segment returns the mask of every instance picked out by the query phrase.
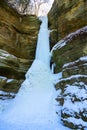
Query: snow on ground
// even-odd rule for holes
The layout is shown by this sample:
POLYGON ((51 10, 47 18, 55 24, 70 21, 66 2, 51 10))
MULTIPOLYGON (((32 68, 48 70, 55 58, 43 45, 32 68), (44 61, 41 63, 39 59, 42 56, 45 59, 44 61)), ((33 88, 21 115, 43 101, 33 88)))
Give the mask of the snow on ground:
POLYGON ((52 75, 53 79, 54 85, 60 81, 62 77, 62 72, 58 72, 60 73, 54 74, 52 75))
POLYGON ((26 76, 27 77, 25 81, 22 85, 20 89, 18 94, 14 100, 8 107, 0 116, 3 118, 1 119, 0 120, 0 130, 21 130, 60 130, 67 130, 67 128, 62 125, 57 116, 56 111, 56 107, 57 103, 55 100, 56 91, 53 84, 53 78, 52 74, 46 65, 42 62, 38 60, 35 60, 32 65, 32 66, 27 73, 26 76))
POLYGON ((74 117, 73 111, 75 114, 75 112, 79 113, 77 112, 83 111, 83 108, 87 108, 87 102, 86 101, 82 101, 86 99, 87 95, 86 90, 84 89, 79 89, 79 87, 70 85, 69 84, 66 91, 65 89, 64 95, 68 95, 64 98, 65 101, 63 106, 62 109, 67 108, 69 111, 68 112, 72 111, 71 112, 74 117), (73 100, 78 99, 79 101, 80 102, 76 102, 73 100), (72 103, 71 101, 72 99, 72 103), (77 97, 74 97, 75 96, 77 97))
MULTIPOLYGON (((4 111, 10 103, 11 101, 12 103, 13 97, 15 97, 15 94, 13 93, 3 92, 5 91, 0 91, 0 112, 1 114, 3 110, 4 111)), ((0 77, 1 77, 1 76, 0 75, 0 77)))
POLYGON ((1 113, 8 107, 6 106, 10 106, 9 105, 12 101, 12 99, 8 99, 4 100, 0 99, 0 113, 1 113))
POLYGON ((64 90, 64 92, 62 96, 64 99, 63 107, 61 109, 62 111, 63 121, 66 121, 68 125, 69 124, 72 123, 73 125, 78 127, 79 130, 80 128, 86 130, 87 126, 87 121, 85 120, 87 117, 87 84, 86 84, 82 82, 76 82, 71 85, 67 84, 64 90))

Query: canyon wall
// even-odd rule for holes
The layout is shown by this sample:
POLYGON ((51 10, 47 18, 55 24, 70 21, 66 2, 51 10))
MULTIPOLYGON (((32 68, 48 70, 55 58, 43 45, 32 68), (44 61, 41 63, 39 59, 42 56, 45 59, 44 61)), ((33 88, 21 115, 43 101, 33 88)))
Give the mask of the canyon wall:
POLYGON ((17 13, 17 11, 12 8, 8 6, 6 2, 2 0, 0 0, 0 90, 8 91, 13 92, 17 92, 21 84, 25 77, 24 77, 27 70, 30 66, 31 65, 35 55, 35 51, 36 47, 38 33, 40 25, 40 22, 36 16, 32 15, 21 15, 17 13))
POLYGON ((56 89, 59 93, 58 97, 57 95, 57 100, 61 107, 61 120, 64 124, 65 125, 71 129, 78 129, 82 130, 83 129, 87 129, 87 97, 86 99, 87 91, 87 1, 85 0, 55 0, 52 8, 48 15, 49 19, 49 29, 51 30, 50 37, 50 41, 53 47, 51 51, 52 55, 52 61, 55 65, 55 70, 54 68, 55 73, 62 72, 62 77, 58 82, 57 80, 56 89))

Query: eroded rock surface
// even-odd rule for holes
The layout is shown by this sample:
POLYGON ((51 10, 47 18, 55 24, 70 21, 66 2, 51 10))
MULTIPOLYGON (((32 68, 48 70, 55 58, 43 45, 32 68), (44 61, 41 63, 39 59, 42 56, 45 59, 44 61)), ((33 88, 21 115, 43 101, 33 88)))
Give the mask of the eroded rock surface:
POLYGON ((49 15, 49 28, 52 30, 50 38, 52 43, 55 44, 55 43, 63 38, 72 32, 74 32, 79 29, 87 25, 87 1, 85 0, 78 0, 80 1, 76 0, 55 0, 53 5, 51 11, 50 10, 48 17, 49 15))
POLYGON ((0 90, 11 91, 13 91, 17 92, 21 82, 20 80, 24 81, 25 74, 27 70, 30 66, 33 60, 34 59, 36 46, 38 33, 40 25, 40 21, 39 20, 36 16, 32 15, 21 15, 17 13, 17 11, 7 5, 7 4, 4 0, 0 0, 0 76, 3 76, 7 78, 6 83, 2 88, 2 84, 0 81, 0 90), (7 81, 8 79, 12 79, 11 81, 9 80, 9 84, 7 81), (14 89, 12 90, 11 89, 13 85, 13 87, 14 89), (3 88, 4 86, 5 88, 5 89, 3 88), (16 89, 14 88, 18 88, 16 89))
POLYGON ((52 61, 55 65, 55 70, 54 68, 55 73, 62 72, 62 77, 57 82, 56 87, 58 94, 56 101, 57 100, 61 109, 61 112, 60 117, 64 125, 65 125, 71 129, 76 130, 86 130, 87 128, 87 79, 87 1, 85 0, 78 0, 80 1, 74 0, 55 0, 52 8, 48 16, 49 16, 49 28, 51 29, 50 38, 52 45, 55 44, 51 51, 52 57, 52 61))

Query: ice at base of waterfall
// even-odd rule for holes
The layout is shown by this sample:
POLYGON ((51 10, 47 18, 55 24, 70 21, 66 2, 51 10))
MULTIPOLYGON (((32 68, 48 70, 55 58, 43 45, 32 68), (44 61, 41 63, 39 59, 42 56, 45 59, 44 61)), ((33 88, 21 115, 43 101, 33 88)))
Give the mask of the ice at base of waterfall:
POLYGON ((26 79, 21 86, 21 87, 18 93, 11 103, 8 106, 5 111, 3 111, 0 115, 0 130, 62 130, 67 130, 61 123, 56 113, 57 103, 55 99, 56 97, 56 91, 54 87, 54 79, 56 80, 52 73, 50 69, 50 60, 49 41, 49 35, 47 27, 47 17, 43 17, 42 19, 41 17, 42 23, 39 34, 38 39, 36 54, 36 58, 30 68, 27 72, 26 75, 26 79))
POLYGON ((26 79, 22 85, 19 92, 14 100, 9 106, 2 114, 2 119, 0 119, 0 130, 39 130, 61 130, 62 127, 62 130, 67 130, 66 126, 65 128, 61 123, 59 123, 57 114, 56 113, 57 102, 55 101, 56 91, 54 88, 54 86, 53 82, 54 78, 53 75, 48 67, 42 62, 38 60, 35 60, 32 65, 32 66, 28 71, 26 75, 26 79))

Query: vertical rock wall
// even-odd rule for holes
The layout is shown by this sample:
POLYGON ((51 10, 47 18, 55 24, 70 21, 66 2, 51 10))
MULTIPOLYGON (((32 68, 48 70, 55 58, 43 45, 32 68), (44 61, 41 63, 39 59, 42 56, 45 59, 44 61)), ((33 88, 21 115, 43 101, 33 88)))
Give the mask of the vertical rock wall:
POLYGON ((60 93, 57 97, 57 101, 58 101, 61 107, 61 119, 64 124, 65 125, 71 129, 80 130, 86 130, 87 128, 87 79, 87 1, 85 0, 55 0, 55 1, 51 10, 49 13, 49 28, 53 30, 50 35, 51 43, 55 45, 52 49, 52 60, 55 64, 55 73, 62 71, 62 78, 57 82, 56 87, 57 91, 61 92, 60 93))
POLYGON ((87 1, 85 0, 78 0, 80 1, 76 0, 55 0, 52 8, 48 15, 49 17, 49 28, 53 30, 53 32, 51 34, 51 42, 55 44, 56 42, 60 40, 66 36, 70 33, 75 31, 87 25, 87 1), (55 33, 55 37, 54 35, 55 33))
POLYGON ((9 91, 13 91, 17 92, 18 88, 19 88, 20 84, 24 78, 26 72, 29 67, 34 59, 36 46, 38 33, 40 25, 40 22, 36 16, 32 15, 22 15, 18 14, 15 10, 8 6, 4 0, 0 0, 0 77, 0 90, 9 91), (13 80, 8 80, 11 79, 13 80), (16 88, 17 86, 17 90, 16 88))

